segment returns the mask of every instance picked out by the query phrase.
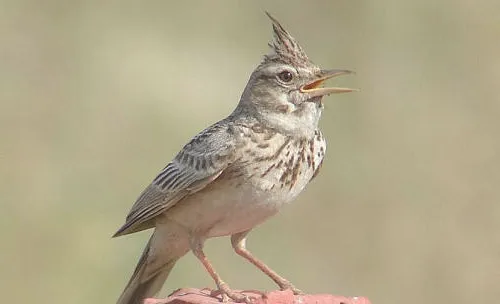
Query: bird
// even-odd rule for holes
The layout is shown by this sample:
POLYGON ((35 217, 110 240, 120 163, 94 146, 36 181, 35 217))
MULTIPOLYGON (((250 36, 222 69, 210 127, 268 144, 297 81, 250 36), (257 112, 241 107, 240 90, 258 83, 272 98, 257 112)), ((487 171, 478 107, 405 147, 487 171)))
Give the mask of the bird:
POLYGON ((155 228, 129 281, 118 300, 117 304, 138 304, 159 292, 176 262, 190 251, 196 256, 214 281, 224 301, 251 303, 252 299, 232 289, 220 276, 204 253, 204 244, 209 238, 229 236, 234 251, 259 269, 276 283, 281 290, 291 289, 295 294, 302 294, 300 290, 252 254, 246 247, 246 239, 251 230, 274 215, 284 206, 293 201, 318 174, 326 151, 326 141, 318 126, 323 107, 323 97, 330 94, 352 92, 356 89, 322 86, 325 80, 353 72, 341 69, 322 69, 310 60, 300 45, 273 16, 266 12, 271 21, 274 39, 269 43, 270 50, 251 74, 248 82, 233 112, 225 118, 208 127, 192 138, 153 180, 140 195, 129 212, 124 223, 112 237, 116 237, 155 228))

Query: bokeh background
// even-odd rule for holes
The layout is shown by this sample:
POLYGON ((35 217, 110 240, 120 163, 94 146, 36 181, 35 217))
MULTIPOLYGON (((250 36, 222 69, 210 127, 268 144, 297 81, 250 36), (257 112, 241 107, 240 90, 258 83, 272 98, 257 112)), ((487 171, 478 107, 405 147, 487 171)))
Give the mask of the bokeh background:
MULTIPOLYGON (((128 279, 149 235, 150 231, 116 239, 109 238, 122 223, 135 198, 186 141, 203 128, 232 112, 253 68, 259 63, 271 37, 271 26, 263 10, 271 11, 297 39, 314 61, 324 67, 354 69, 358 74, 337 80, 335 84, 360 88, 362 92, 328 97, 321 125, 330 143, 322 173, 296 202, 254 231, 249 240, 249 248, 306 292, 367 296, 375 303, 491 303, 500 299, 500 1, 450 1, 68 1, 0 1, 0 6, 0 290, 3 303, 114 303, 128 279)), ((233 253, 226 237, 207 242, 207 253, 223 277, 235 288, 275 290, 273 283, 233 253)), ((164 289, 163 295, 179 287, 202 287, 215 285, 191 253, 178 263, 164 289)))

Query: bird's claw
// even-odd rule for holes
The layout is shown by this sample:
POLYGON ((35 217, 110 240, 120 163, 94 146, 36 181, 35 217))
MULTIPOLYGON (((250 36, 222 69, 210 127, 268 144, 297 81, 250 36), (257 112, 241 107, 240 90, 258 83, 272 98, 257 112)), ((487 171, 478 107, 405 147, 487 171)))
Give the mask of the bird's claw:
POLYGON ((231 299, 233 302, 240 303, 253 304, 253 298, 250 297, 240 292, 235 291, 230 288, 226 283, 222 282, 218 284, 218 288, 217 293, 221 295, 223 304, 224 303, 228 303, 231 299))
POLYGON ((297 288, 290 282, 286 280, 283 281, 278 283, 279 286, 282 291, 287 290, 291 290, 294 294, 295 295, 302 295, 305 293, 301 291, 301 290, 297 288))

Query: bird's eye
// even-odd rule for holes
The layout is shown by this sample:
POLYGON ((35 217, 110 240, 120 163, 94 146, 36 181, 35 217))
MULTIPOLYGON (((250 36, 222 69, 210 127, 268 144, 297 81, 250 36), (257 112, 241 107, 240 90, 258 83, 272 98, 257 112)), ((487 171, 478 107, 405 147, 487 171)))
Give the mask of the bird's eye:
POLYGON ((286 70, 281 72, 278 75, 279 80, 280 80, 285 83, 289 83, 293 78, 293 75, 290 71, 286 70))

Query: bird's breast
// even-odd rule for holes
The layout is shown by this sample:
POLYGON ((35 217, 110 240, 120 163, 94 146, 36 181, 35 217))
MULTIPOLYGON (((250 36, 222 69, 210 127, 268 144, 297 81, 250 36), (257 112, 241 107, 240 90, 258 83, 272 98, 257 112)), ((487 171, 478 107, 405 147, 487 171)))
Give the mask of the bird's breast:
POLYGON ((268 201, 271 205, 275 204, 279 207, 282 203, 287 203, 294 199, 317 173, 323 160, 326 150, 326 142, 321 132, 317 130, 309 137, 296 138, 277 133, 272 135, 256 133, 247 134, 244 146, 234 166, 226 172, 228 178, 233 178, 233 187, 237 189, 248 187, 261 194, 263 201, 268 201))

